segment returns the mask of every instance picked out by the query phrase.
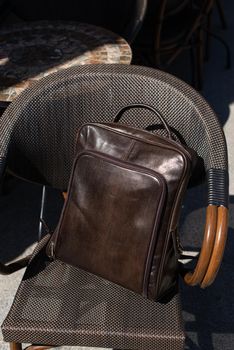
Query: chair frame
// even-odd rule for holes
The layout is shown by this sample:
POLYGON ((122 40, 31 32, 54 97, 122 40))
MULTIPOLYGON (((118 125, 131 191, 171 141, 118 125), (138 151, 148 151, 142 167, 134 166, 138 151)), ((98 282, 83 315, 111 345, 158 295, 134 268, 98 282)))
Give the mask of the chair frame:
POLYGON ((138 0, 134 2, 136 2, 135 9, 135 15, 133 18, 132 22, 127 26, 126 33, 126 39, 130 44, 133 42, 137 35, 142 25, 146 13, 148 0, 138 0))
MULTIPOLYGON (((195 48, 196 52, 195 57, 195 63, 194 67, 195 71, 194 85, 196 89, 201 90, 202 88, 202 74, 204 57, 203 50, 204 44, 203 33, 203 29, 202 27, 204 20, 207 20, 214 4, 214 0, 205 0, 205 1, 200 10, 200 13, 197 17, 192 26, 190 30, 187 34, 183 41, 185 43, 181 46, 179 46, 175 43, 168 45, 162 46, 161 41, 161 34, 162 32, 164 19, 166 15, 166 5, 168 0, 162 0, 159 13, 157 17, 155 31, 156 34, 154 44, 154 52, 155 62, 156 66, 161 67, 161 55, 166 53, 173 52, 170 58, 166 62, 164 66, 166 68, 171 65, 181 52, 187 49, 191 49, 195 48), (193 43, 191 43, 192 38, 195 33, 195 38, 193 43)), ((185 8, 184 7, 184 3, 190 3, 185 1, 182 4, 181 9, 185 8)))

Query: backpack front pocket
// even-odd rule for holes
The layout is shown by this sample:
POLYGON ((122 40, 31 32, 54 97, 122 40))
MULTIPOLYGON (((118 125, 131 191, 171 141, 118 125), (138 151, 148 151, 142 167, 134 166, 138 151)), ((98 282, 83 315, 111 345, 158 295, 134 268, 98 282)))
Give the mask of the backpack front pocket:
POLYGON ((64 207, 55 241, 55 256, 63 261, 88 271, 146 296, 151 263, 155 245, 160 226, 161 218, 166 196, 166 186, 164 178, 159 174, 146 168, 104 155, 98 152, 89 151, 79 154, 75 161, 68 192, 69 196, 64 207))

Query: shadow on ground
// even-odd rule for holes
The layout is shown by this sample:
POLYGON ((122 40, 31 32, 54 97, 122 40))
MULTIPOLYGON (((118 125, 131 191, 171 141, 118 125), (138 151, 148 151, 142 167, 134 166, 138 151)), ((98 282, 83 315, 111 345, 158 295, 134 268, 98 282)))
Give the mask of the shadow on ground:
MULTIPOLYGON (((0 213, 1 223, 0 234, 1 238, 0 253, 1 261, 6 263, 21 255, 38 240, 38 232, 40 211, 42 187, 34 184, 24 182, 11 177, 7 179, 5 184, 3 194, 0 199, 0 213)), ((50 189, 47 190, 46 220, 49 227, 52 231, 54 229, 58 220, 60 211, 62 204, 61 196, 58 191, 50 189)))

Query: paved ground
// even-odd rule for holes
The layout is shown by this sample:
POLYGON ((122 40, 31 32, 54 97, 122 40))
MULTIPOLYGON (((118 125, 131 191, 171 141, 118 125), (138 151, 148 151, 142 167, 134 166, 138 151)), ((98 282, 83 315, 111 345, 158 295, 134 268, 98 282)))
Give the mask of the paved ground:
MULTIPOLYGON (((230 224, 229 235, 223 263, 216 282, 206 290, 201 290, 197 288, 189 288, 182 286, 182 294, 183 314, 187 336, 186 349, 197 350, 233 350, 234 336, 234 281, 233 262, 234 240, 233 236, 234 228, 234 183, 233 179, 234 173, 234 140, 233 136, 234 126, 234 66, 228 71, 224 69, 224 51, 218 42, 212 41, 212 47, 211 60, 205 67, 204 95, 214 108, 218 114, 226 135, 228 144, 230 165, 230 224)), ((36 240, 37 220, 36 216, 39 211, 39 203, 40 189, 34 186, 12 183, 11 192, 0 201, 1 230, 1 241, 0 252, 1 260, 8 261, 31 249, 36 240), (26 218, 35 217, 33 221, 26 218)), ((201 225, 204 221, 205 199, 205 190, 201 187, 190 191, 187 200, 186 209, 182 223, 183 240, 187 246, 199 246, 201 241, 201 225)), ((17 287, 24 271, 22 271, 9 277, 0 277, 0 324, 10 307, 17 287)), ((234 3, 226 1, 225 6, 229 27, 228 31, 221 32, 231 46, 232 54, 234 58, 234 44, 232 36, 234 29, 234 22, 232 18, 234 10, 234 3)), ((0 350, 8 349, 7 345, 3 343, 0 334, 0 350)), ((215 29, 219 31, 220 24, 218 20, 215 29)), ((51 193, 51 202, 56 194, 51 193)))

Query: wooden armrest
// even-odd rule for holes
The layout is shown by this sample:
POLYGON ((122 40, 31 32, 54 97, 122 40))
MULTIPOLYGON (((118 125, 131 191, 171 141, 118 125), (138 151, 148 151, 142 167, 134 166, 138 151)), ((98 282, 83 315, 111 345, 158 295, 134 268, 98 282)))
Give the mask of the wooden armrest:
POLYGON ((204 288, 208 287, 214 280, 218 272, 222 259, 225 247, 227 237, 228 225, 228 210, 225 206, 216 207, 218 206, 209 205, 207 208, 206 219, 206 223, 204 237, 201 252, 195 269, 193 272, 189 272, 185 274, 184 279, 185 283, 192 286, 199 284, 204 288))
POLYGON ((24 258, 18 260, 12 263, 7 265, 0 263, 0 274, 4 275, 8 275, 17 271, 27 266, 29 261, 31 257, 31 255, 29 255, 24 258))
POLYGON ((217 228, 215 241, 213 250, 212 254, 207 271, 201 285, 202 288, 205 288, 212 284, 217 274, 221 264, 224 252, 227 237, 228 227, 228 210, 225 206, 220 206, 219 208, 218 206, 218 211, 217 228))
POLYGON ((218 210, 217 206, 209 205, 206 211, 206 220, 204 236, 203 240, 202 247, 197 264, 193 272, 187 272, 184 277, 185 283, 191 286, 194 286, 201 283, 205 275, 210 262, 210 259, 212 254, 215 241, 217 224, 217 218, 218 210))

